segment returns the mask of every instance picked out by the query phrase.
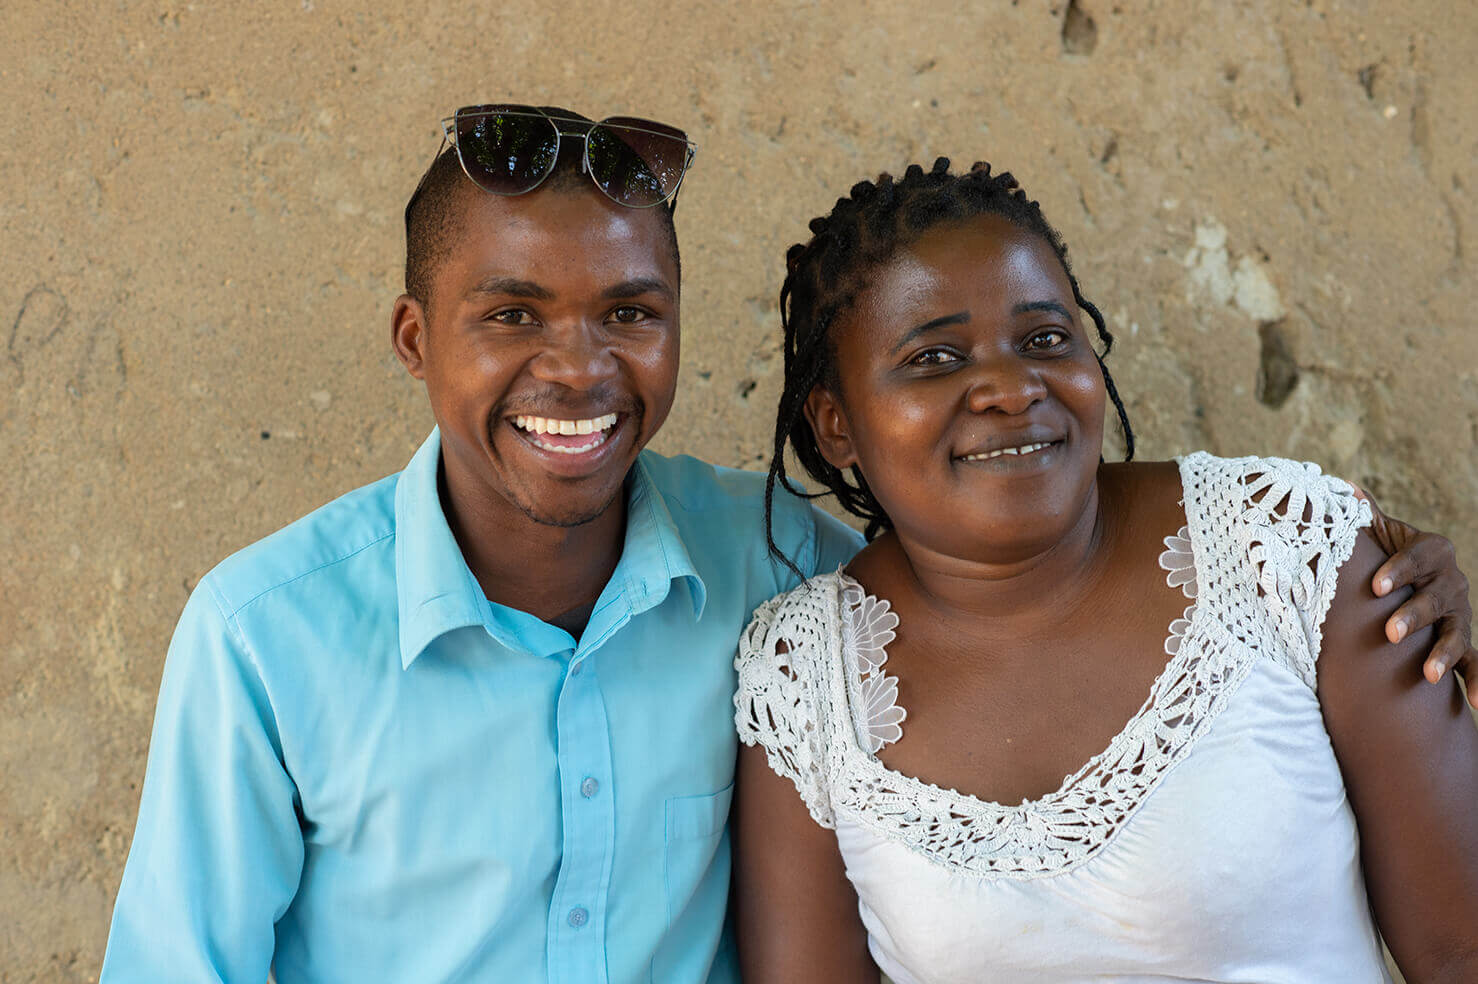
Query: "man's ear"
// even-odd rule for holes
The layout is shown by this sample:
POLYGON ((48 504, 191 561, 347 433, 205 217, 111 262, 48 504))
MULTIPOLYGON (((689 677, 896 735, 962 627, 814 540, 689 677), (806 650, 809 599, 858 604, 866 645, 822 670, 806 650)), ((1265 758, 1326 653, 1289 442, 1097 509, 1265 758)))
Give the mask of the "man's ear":
POLYGON ((401 294, 394 303, 391 319, 391 340, 394 351, 411 376, 419 380, 424 379, 425 355, 424 351, 427 341, 427 326, 425 309, 420 301, 408 294, 401 294))
POLYGON ((858 464, 850 436, 850 427, 843 409, 837 397, 823 385, 817 384, 808 396, 804 406, 804 414, 812 429, 820 452, 829 463, 841 471, 858 464))

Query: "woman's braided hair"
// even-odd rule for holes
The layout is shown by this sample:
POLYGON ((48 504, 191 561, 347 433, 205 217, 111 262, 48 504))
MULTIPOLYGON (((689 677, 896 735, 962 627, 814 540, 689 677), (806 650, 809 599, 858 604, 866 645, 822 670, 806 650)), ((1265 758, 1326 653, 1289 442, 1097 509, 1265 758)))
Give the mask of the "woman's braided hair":
POLYGON ((844 472, 830 464, 821 453, 803 410, 808 396, 819 383, 838 390, 832 324, 851 307, 874 270, 935 225, 985 214, 998 215, 1049 242, 1069 279, 1076 304, 1091 317, 1104 348, 1098 359, 1109 396, 1116 409, 1126 444, 1126 461, 1133 458, 1135 438, 1117 389, 1103 361, 1114 341, 1099 310, 1082 296, 1060 236, 1009 172, 992 175, 989 163, 977 162, 963 174, 950 174, 950 159, 941 156, 927 173, 919 164, 909 165, 900 181, 885 172, 874 182, 858 182, 827 216, 810 220, 811 241, 792 245, 787 252, 787 274, 779 296, 784 339, 784 386, 779 405, 765 499, 767 541, 771 553, 799 576, 804 576, 774 543, 772 509, 776 484, 801 497, 818 498, 793 485, 784 465, 787 443, 806 472, 835 495, 843 509, 865 521, 865 536, 870 540, 893 525, 856 466, 844 472))

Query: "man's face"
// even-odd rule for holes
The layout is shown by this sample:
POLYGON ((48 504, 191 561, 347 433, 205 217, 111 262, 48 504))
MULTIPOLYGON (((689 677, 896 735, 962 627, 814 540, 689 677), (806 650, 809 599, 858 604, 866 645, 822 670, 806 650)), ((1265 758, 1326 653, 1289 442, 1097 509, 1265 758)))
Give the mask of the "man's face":
POLYGON ((448 257, 435 269, 427 308, 407 296, 398 300, 393 320, 395 348, 412 375, 424 380, 441 434, 447 482, 461 494, 497 511, 505 504, 543 525, 574 526, 595 520, 615 502, 637 454, 663 423, 674 397, 679 357, 679 281, 669 237, 655 209, 630 209, 613 203, 593 190, 544 190, 508 198, 464 189, 462 227, 448 257))

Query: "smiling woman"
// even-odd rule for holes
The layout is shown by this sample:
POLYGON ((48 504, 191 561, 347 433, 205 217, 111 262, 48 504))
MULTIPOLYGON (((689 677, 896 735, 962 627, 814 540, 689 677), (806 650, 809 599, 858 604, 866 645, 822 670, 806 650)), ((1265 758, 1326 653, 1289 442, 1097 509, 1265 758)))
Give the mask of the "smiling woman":
POLYGON ((868 488, 899 533, 939 551, 977 534, 1000 548, 1013 540, 1024 557, 1062 535, 1064 525, 1080 521, 1100 454, 1105 390, 1095 351, 1069 312, 1074 291, 1050 244, 1001 216, 986 215, 963 223, 949 235, 925 236, 879 269, 831 329, 836 385, 813 388, 804 409, 819 450, 833 467, 867 475, 868 488))
POLYGON ((1432 634, 1407 635, 1393 654, 1379 631, 1403 597, 1376 598, 1368 587, 1385 556, 1370 532, 1371 506, 1316 466, 1269 458, 1218 459, 1203 452, 1160 463, 1102 463, 1105 403, 1115 405, 1132 455, 1133 435, 1095 342, 1112 343, 1099 312, 1081 295, 1060 239, 1010 176, 980 165, 958 176, 944 162, 859 186, 791 252, 784 293, 787 383, 778 418, 772 483, 784 483, 784 448, 868 525, 870 543, 844 570, 815 577, 759 610, 739 646, 736 722, 743 741, 736 804, 737 918, 746 977, 762 980, 877 981, 879 967, 898 982, 1137 980, 1383 981, 1379 932, 1413 980, 1478 980, 1478 813, 1478 735, 1453 683, 1431 688, 1414 672, 1432 634))

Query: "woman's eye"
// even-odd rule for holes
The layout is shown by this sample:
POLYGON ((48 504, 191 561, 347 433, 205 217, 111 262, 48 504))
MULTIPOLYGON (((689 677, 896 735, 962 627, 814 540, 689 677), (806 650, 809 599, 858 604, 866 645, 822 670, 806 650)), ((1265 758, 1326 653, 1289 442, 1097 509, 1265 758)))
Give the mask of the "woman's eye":
POLYGON ((1057 329, 1049 329, 1035 333, 1028 339, 1026 347, 1031 351, 1048 351, 1059 347, 1068 341, 1066 333, 1057 329))
POLYGON ((950 364, 958 360, 957 356, 948 350, 940 349, 929 349, 919 353, 910 360, 911 365, 926 367, 936 367, 950 364))

